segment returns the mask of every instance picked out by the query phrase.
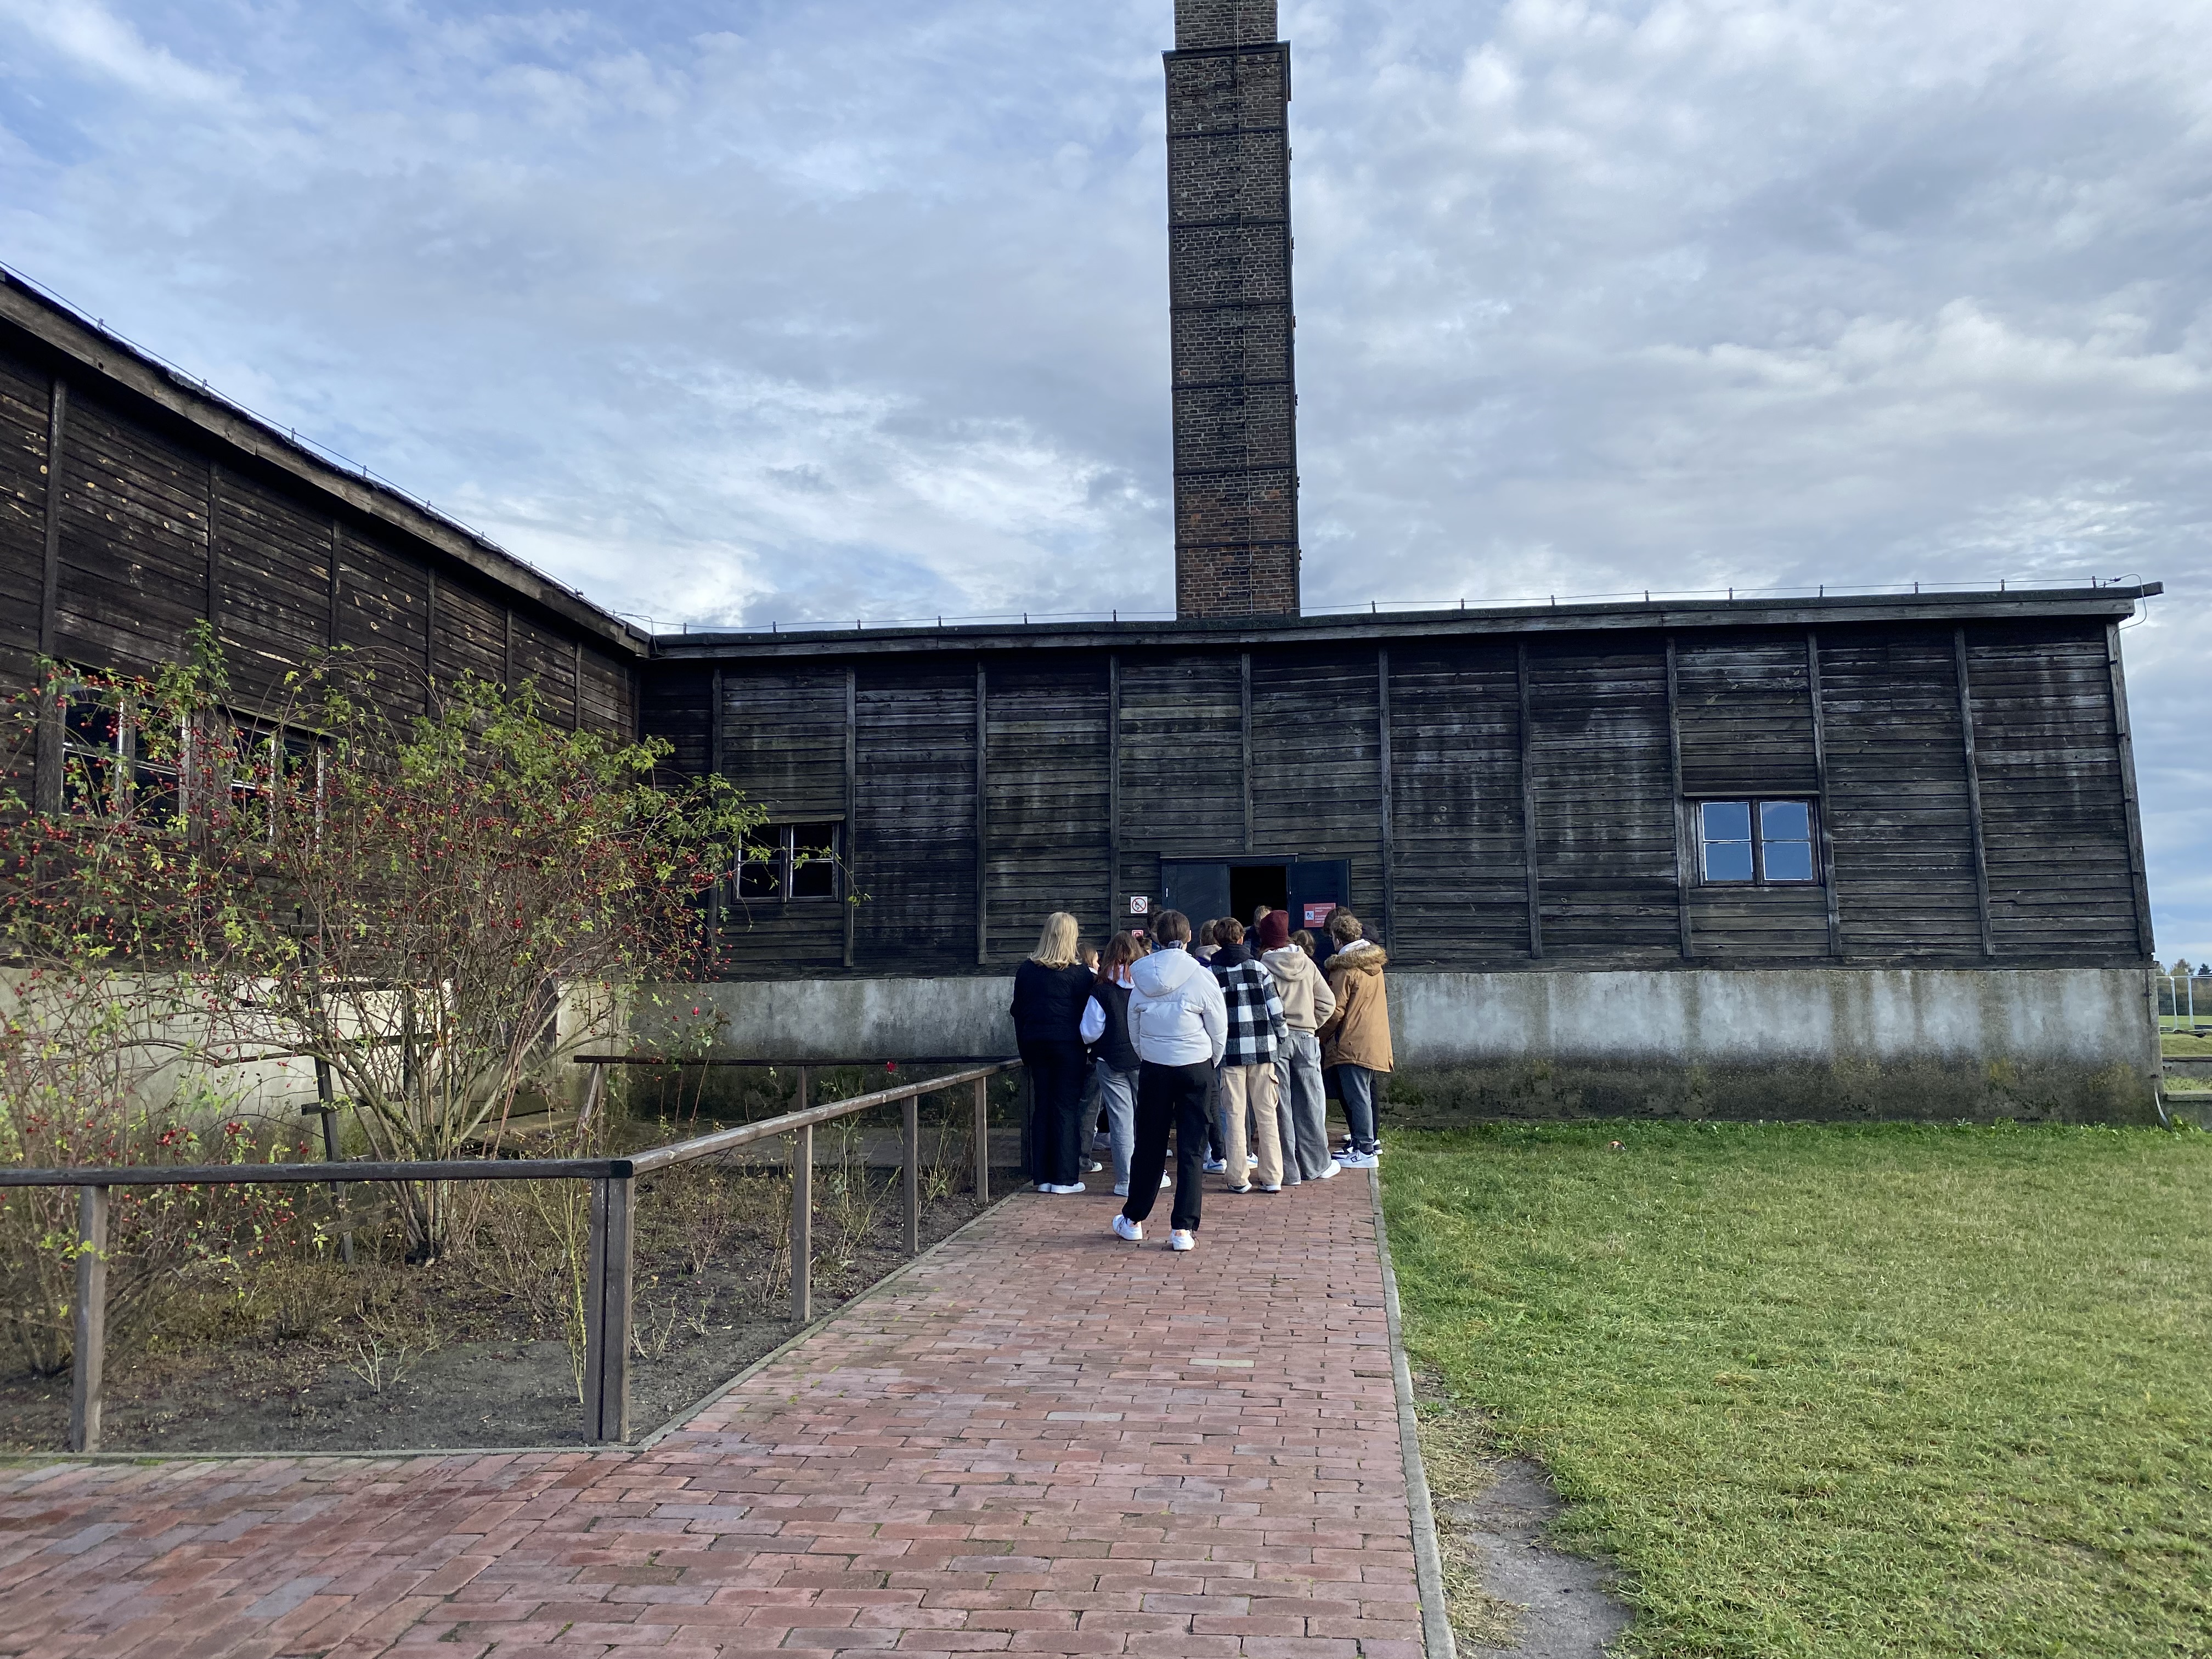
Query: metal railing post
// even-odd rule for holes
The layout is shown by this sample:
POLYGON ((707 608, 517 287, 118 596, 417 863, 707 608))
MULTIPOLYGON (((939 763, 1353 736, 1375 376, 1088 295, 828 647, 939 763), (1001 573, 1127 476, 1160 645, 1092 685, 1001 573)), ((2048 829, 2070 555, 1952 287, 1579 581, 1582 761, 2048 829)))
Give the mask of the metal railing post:
POLYGON ((591 1443, 622 1442, 628 1439, 634 1249, 633 1181, 627 1177, 605 1177, 592 1181, 590 1237, 584 1284, 586 1326, 585 1438, 591 1443))
POLYGON ((72 1452, 95 1452, 100 1447, 104 1386, 106 1269, 109 1224, 109 1189, 100 1185, 80 1188, 71 1403, 69 1442, 72 1452))
MULTIPOLYGON (((803 1325, 811 1321, 811 1221, 813 1158, 813 1128, 810 1123, 793 1131, 792 1158, 792 1206, 790 1220, 791 1304, 793 1322, 803 1325)), ((809 1104, 809 1073, 803 1067, 799 1070, 795 1111, 805 1111, 809 1104)))
POLYGON ((980 1209, 990 1202, 989 1154, 988 1079, 979 1079, 973 1084, 973 1135, 974 1188, 975 1201, 980 1209))
POLYGON ((903 1188, 906 1243, 909 1255, 920 1253, 921 1224, 919 1170, 919 1096, 908 1095, 902 1103, 904 1141, 903 1188))
POLYGON ((793 1131, 792 1207, 790 1241, 791 1268, 791 1317, 795 1323, 804 1325, 811 1321, 811 1220, 813 1158, 813 1126, 809 1123, 793 1131))
MULTIPOLYGON (((335 1099, 331 1069, 326 1059, 315 1060, 319 1102, 312 1110, 319 1116, 325 1161, 334 1163, 343 1161, 336 1122, 338 1107, 335 1099)), ((339 1261, 349 1267, 356 1263, 355 1243, 351 1228, 346 1224, 346 1203, 343 1184, 333 1182, 329 1188, 338 1226, 337 1244, 339 1261)))

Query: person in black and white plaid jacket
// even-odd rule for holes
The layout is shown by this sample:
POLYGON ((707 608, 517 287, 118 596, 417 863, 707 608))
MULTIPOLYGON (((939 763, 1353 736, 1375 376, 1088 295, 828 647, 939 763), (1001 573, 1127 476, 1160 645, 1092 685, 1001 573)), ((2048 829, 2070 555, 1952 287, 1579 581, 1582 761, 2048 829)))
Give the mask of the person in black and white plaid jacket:
POLYGON ((1218 922, 1215 934, 1221 945, 1210 964, 1222 988, 1227 1016, 1227 1036, 1219 1070, 1224 1162, 1231 1192, 1244 1193, 1255 1184, 1265 1194, 1281 1191, 1282 1158, 1275 1094, 1274 1059, 1279 1048, 1288 1040, 1288 1029, 1273 976, 1244 947, 1243 926, 1232 918, 1218 922), (1247 1159, 1247 1115, 1251 1119, 1256 1168, 1247 1159))

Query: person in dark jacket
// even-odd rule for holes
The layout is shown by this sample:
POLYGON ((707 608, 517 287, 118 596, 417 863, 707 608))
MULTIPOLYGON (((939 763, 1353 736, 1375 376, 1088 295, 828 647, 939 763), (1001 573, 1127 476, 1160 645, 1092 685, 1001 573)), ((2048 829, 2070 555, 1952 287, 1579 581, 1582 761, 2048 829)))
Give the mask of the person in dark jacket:
POLYGON ((1131 966, 1145 953, 1136 936, 1126 931, 1113 936, 1100 961, 1082 1020, 1081 1035, 1089 1046, 1099 1096, 1107 1112, 1115 1194, 1127 1196, 1130 1158, 1133 1148, 1135 1092, 1140 1063, 1127 1027, 1127 1006, 1132 988, 1131 966))
POLYGON ((1080 1027, 1094 977, 1079 962, 1077 920, 1070 913, 1054 912, 1045 920, 1036 951, 1018 968, 1011 1009, 1018 1049, 1031 1085, 1030 1173, 1040 1192, 1065 1194, 1084 1192, 1079 1160, 1080 1108, 1087 1059, 1080 1027))

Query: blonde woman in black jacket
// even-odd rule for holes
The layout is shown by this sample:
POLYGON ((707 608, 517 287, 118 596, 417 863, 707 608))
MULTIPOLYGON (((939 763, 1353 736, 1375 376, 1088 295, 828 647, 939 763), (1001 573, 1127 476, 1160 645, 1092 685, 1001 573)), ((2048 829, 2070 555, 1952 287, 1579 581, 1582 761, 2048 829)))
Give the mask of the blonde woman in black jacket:
POLYGON ((1036 951, 1017 970, 1011 1008, 1018 1047, 1030 1079, 1032 1107, 1030 1135, 1031 1175, 1040 1192, 1066 1195, 1085 1192, 1079 1158, 1080 1109, 1087 1056, 1079 1029, 1094 978, 1080 961, 1076 917, 1057 911, 1045 919, 1036 951))

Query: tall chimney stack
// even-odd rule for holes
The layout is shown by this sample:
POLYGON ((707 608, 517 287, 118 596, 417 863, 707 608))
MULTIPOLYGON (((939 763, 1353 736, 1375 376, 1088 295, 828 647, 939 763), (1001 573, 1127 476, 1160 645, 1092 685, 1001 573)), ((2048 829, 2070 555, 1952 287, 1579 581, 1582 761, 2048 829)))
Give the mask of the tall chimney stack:
POLYGON ((1168 107, 1177 612, 1182 618, 1298 613, 1300 604, 1287 113, 1291 88, 1288 46, 1277 40, 1277 0, 1176 0, 1176 49, 1165 55, 1168 107))

